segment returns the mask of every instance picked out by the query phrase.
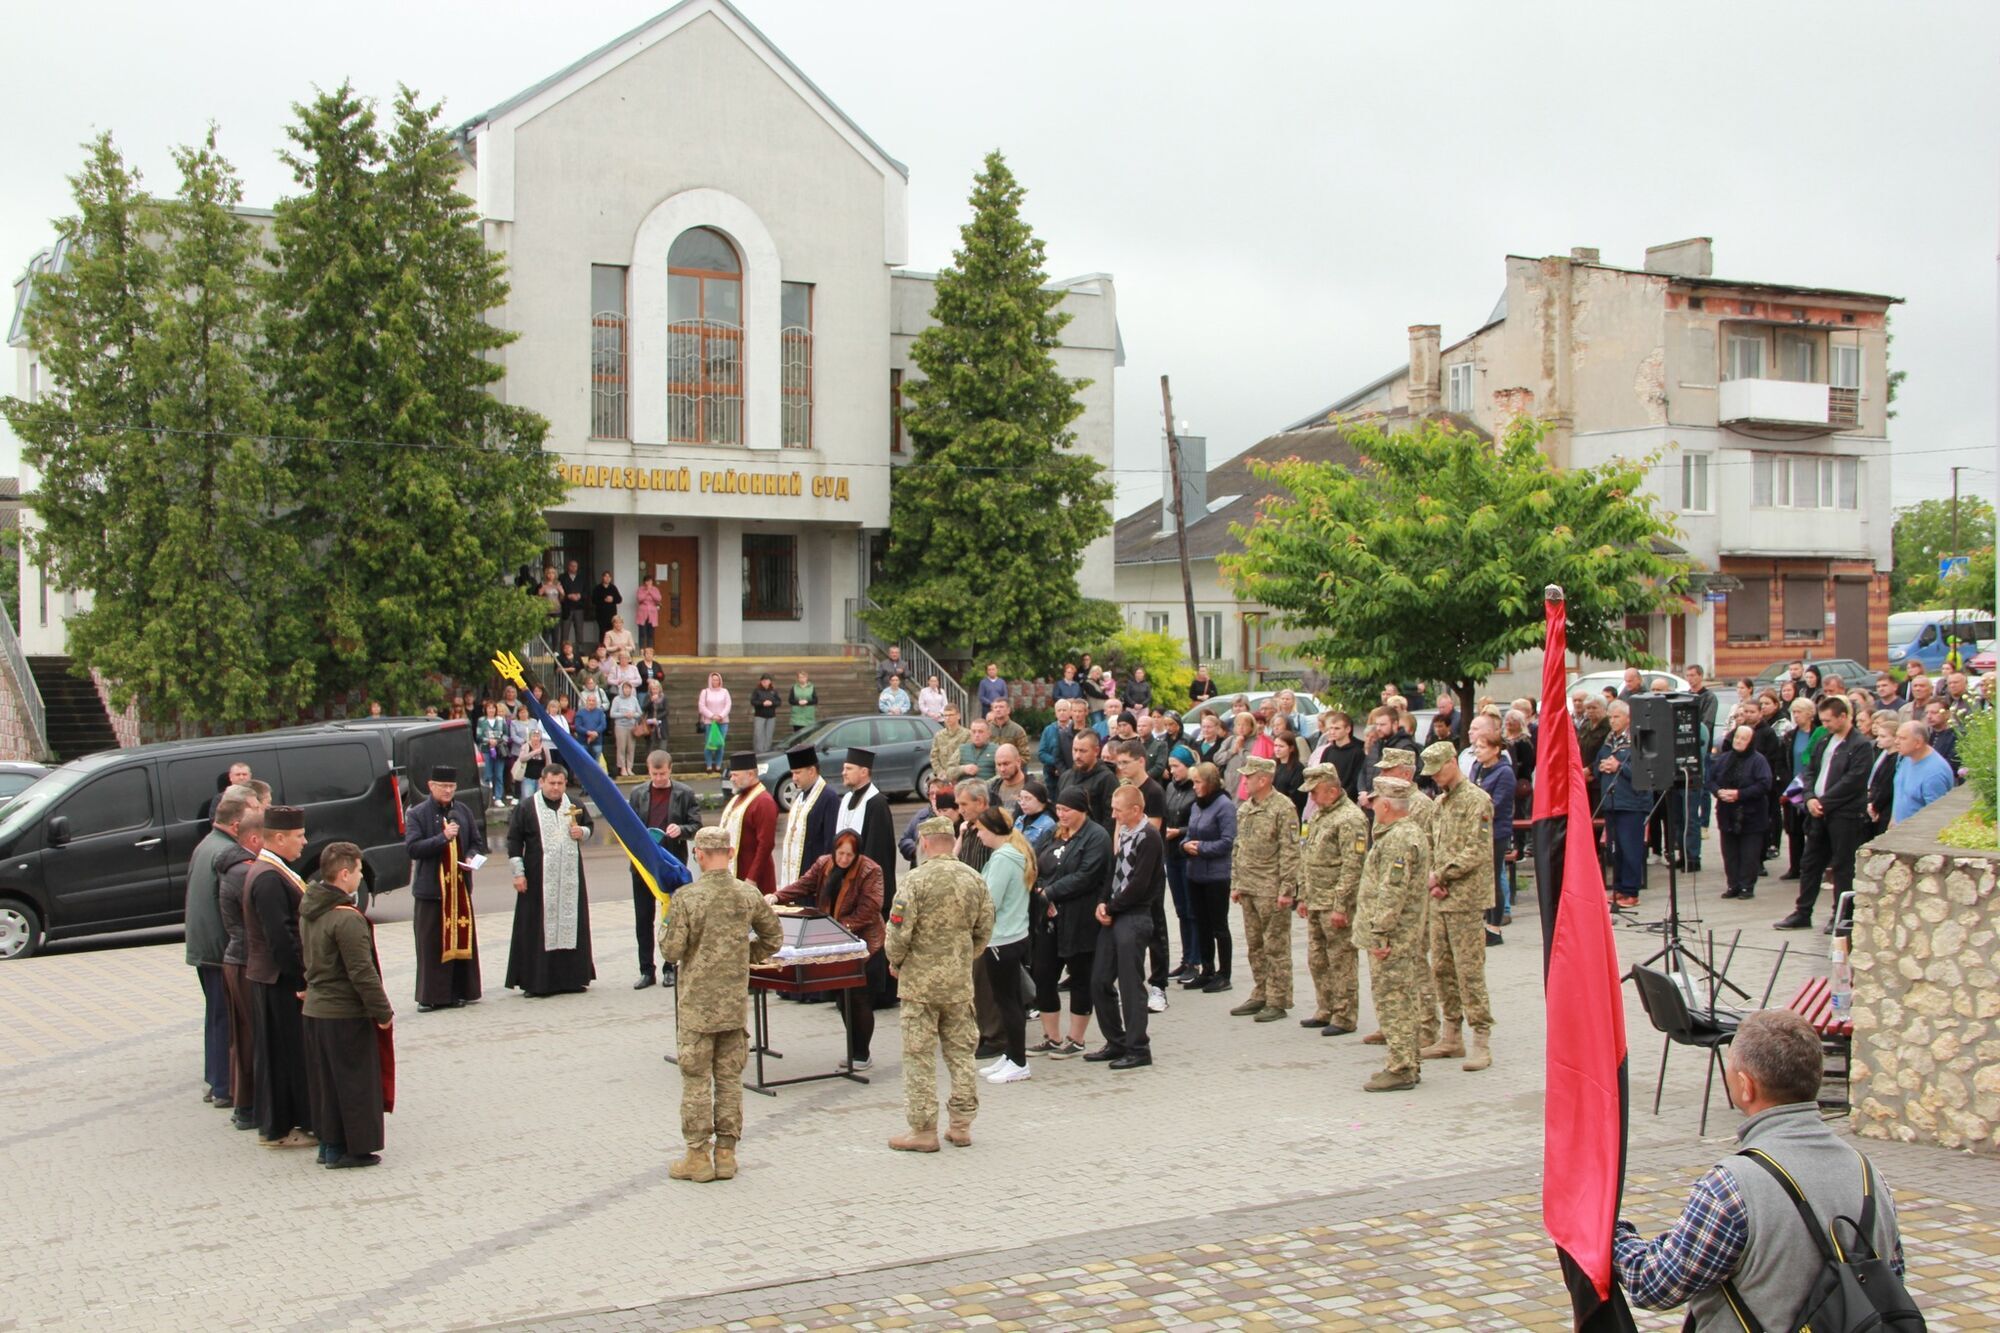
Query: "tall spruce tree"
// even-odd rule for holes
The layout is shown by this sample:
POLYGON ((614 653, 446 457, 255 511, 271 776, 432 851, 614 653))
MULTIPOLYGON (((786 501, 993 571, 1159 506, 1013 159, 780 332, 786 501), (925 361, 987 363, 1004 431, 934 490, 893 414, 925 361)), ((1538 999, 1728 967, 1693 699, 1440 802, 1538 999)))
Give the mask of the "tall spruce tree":
POLYGON ((456 188, 457 164, 437 111, 402 89, 389 135, 379 132, 374 110, 345 85, 297 108, 289 161, 301 190, 276 208, 277 261, 270 281, 267 342, 289 467, 299 489, 293 519, 306 539, 324 646, 323 681, 330 690, 361 689, 393 708, 418 706, 434 695, 436 675, 481 675, 493 650, 522 643, 544 623, 542 607, 511 583, 514 571, 537 560, 546 527, 541 512, 564 493, 552 461, 541 449, 548 423, 536 413, 502 403, 488 391, 504 372, 491 354, 515 338, 484 319, 508 294, 503 260, 485 250, 472 202, 456 188))
POLYGON ((1096 460, 1075 452, 1071 424, 1084 410, 1076 395, 1090 382, 1062 377, 1052 356, 1070 316, 1057 310, 1063 294, 1045 289, 1044 246, 1019 214, 1024 191, 997 150, 988 155, 970 196, 973 211, 951 265, 938 275, 933 325, 916 338, 910 355, 923 378, 906 386, 903 418, 912 440, 913 460, 894 475, 888 555, 870 622, 879 634, 916 637, 942 652, 978 661, 999 660, 1011 669, 1045 667, 1057 645, 1110 631, 1106 607, 1083 600, 1075 581, 1086 545, 1109 531, 1111 488, 1096 460))
POLYGON ((255 327, 251 274, 258 250, 254 229, 236 212, 242 188, 211 130, 203 144, 175 151, 181 178, 178 198, 144 197, 107 135, 94 142, 74 188, 78 213, 60 226, 68 245, 66 265, 39 281, 30 303, 31 339, 52 383, 38 404, 8 404, 29 461, 41 474, 32 503, 41 525, 39 553, 55 583, 92 589, 93 602, 66 622, 70 655, 108 677, 118 703, 138 695, 152 720, 168 726, 259 721, 291 711, 310 696, 312 677, 303 621, 285 592, 296 556, 290 541, 270 520, 278 488, 256 437, 264 416, 262 396, 245 358, 255 327))

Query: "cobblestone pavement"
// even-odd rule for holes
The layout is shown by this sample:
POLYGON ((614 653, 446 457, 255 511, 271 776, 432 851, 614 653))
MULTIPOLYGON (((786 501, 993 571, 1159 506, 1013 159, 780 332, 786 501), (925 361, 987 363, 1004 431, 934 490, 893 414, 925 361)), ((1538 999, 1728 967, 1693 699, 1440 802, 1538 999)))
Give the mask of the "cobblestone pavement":
MULTIPOLYGON (((1497 1064, 1476 1076, 1443 1064, 1413 1093, 1377 1098, 1358 1091, 1380 1054, 1357 1043, 1225 1016, 1235 994, 1176 997, 1154 1026, 1155 1068, 1122 1075, 1076 1061, 1037 1062, 1031 1082, 984 1089, 974 1150, 915 1159, 883 1148, 902 1121, 896 1016, 882 1013, 871 1084, 817 1083, 747 1100, 742 1176, 728 1184, 694 1187, 664 1177, 678 1138, 678 1075, 659 1058, 672 1042, 671 991, 634 992, 631 913, 621 866, 607 854, 590 862, 598 983, 589 994, 530 1002, 502 990, 509 893, 479 892, 488 1000, 467 1010, 416 1015, 409 926, 385 923, 379 945, 399 1020, 399 1099, 381 1168, 324 1173, 303 1153, 260 1150, 199 1100, 199 997, 177 942, 67 948, 0 967, 0 1245, 13 1258, 0 1327, 426 1329, 591 1316, 664 1328, 815 1310, 835 1322, 883 1318, 882 1300, 935 1305, 960 1285, 994 1283, 986 1302, 1171 1302, 1147 1284, 1170 1272, 1187 1319, 1228 1304, 1242 1322, 1308 1319, 1287 1303, 1363 1279, 1456 1311, 1461 1275, 1539 1244, 1533 1196, 1541 1151, 1541 1018, 1538 935, 1531 907, 1490 958, 1497 1064)), ((1631 997, 1634 1163, 1660 1174, 1662 1209, 1723 1145, 1694 1138, 1703 1068, 1684 1051, 1670 1066, 1661 1116, 1648 1113, 1659 1047, 1631 997)), ((1946 1154, 1906 1149, 1890 1179, 1918 1184, 1943 1224, 1994 1229, 1993 1168, 1946 1154)), ((778 1075, 829 1069, 841 1050, 832 1006, 773 1005, 778 1075)), ((1716 904, 1712 874, 1696 881, 1709 926, 1765 949, 1783 903, 1716 904)), ((1545 1257, 1507 1269, 1517 1299, 1483 1313, 1527 1323, 1562 1292, 1545 1257)), ((2000 1292, 1991 1252, 1940 1228, 1933 1248, 1959 1243, 1968 1301, 2000 1292)), ((1143 1305, 1018 1321, 1086 1328, 1158 1317, 1143 1305)), ((1776 997, 1821 963, 1816 938, 1784 960, 1776 997)), ((1760 996, 1777 954, 1743 952, 1731 970, 1760 996)), ((1511 1326, 1404 1311, 1395 1322, 1438 1327, 1511 1326)), ((943 1326, 986 1318, 960 1309, 899 1316, 943 1326)), ((1629 960, 1652 953, 1658 936, 1620 929, 1629 960)), ((1378 1311, 1328 1305, 1309 1317, 1373 1321, 1378 1311)), ((1711 1130, 1724 1134, 1735 1119, 1718 1100, 1711 1130)))

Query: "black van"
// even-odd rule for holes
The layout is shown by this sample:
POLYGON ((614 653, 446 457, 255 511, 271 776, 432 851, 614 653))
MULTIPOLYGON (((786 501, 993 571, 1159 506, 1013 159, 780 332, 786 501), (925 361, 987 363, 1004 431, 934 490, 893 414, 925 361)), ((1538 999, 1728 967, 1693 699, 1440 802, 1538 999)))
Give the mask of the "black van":
POLYGON ((46 939, 178 924, 184 917, 186 864, 207 830, 206 813, 230 764, 243 762, 272 787, 274 803, 305 807, 309 840, 303 864, 312 868, 326 843, 349 840, 363 847, 366 894, 407 886, 411 867, 404 842, 404 809, 423 794, 422 780, 435 764, 450 764, 475 787, 476 759, 471 729, 465 720, 382 718, 138 746, 90 755, 57 768, 0 810, 0 959, 28 956, 46 939))

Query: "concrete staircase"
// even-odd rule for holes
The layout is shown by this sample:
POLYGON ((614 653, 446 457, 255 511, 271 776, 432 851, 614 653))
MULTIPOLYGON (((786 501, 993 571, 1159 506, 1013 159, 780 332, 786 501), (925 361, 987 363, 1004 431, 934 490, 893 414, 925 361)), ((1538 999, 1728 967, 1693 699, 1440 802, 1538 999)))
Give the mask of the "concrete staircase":
POLYGON ((57 761, 66 762, 92 753, 118 748, 104 705, 90 679, 71 674, 72 662, 68 657, 30 657, 26 660, 46 707, 47 742, 57 761))
MULTIPOLYGON (((797 658, 662 659, 666 670, 664 685, 670 708, 670 746, 678 773, 700 773, 705 729, 697 725, 695 702, 711 671, 720 672, 733 704, 728 743, 731 751, 752 749, 753 733, 749 699, 760 673, 768 671, 781 698, 785 698, 800 669, 806 670, 817 689, 820 720, 876 711, 878 693, 872 660, 864 657, 821 657, 797 658)), ((781 704, 773 743, 781 743, 790 733, 788 708, 781 704)))

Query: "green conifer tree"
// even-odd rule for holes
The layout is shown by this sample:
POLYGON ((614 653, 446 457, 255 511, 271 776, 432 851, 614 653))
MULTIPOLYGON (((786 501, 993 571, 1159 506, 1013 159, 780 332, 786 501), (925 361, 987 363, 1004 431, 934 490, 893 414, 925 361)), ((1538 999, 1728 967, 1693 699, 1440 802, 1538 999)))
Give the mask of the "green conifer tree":
POLYGON ((998 660, 1011 669, 1046 667, 1058 644, 1099 638, 1113 627, 1107 607, 1082 599, 1075 580, 1086 545, 1110 530, 1111 488, 1096 460, 1075 451, 1071 424, 1084 410, 1076 395, 1089 383, 1061 376, 1052 357, 1069 316, 1057 310, 1063 294, 1045 288, 1044 246, 1019 214, 1024 191, 998 151, 989 154, 970 194, 973 211, 951 265, 938 275, 933 325, 918 336, 910 354, 923 377, 905 386, 904 421, 912 438, 913 459, 894 476, 888 554, 870 623, 877 633, 915 638, 973 661, 998 660))

